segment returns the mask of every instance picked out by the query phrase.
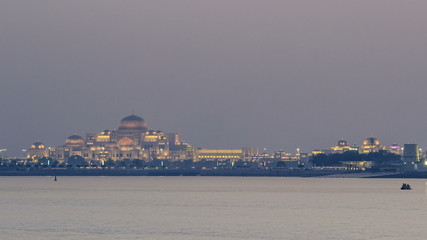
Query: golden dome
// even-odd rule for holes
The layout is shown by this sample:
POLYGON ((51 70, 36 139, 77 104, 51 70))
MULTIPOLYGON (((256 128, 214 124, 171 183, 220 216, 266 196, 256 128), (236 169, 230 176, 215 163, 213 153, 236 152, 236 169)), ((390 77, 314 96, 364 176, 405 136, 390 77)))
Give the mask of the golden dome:
POLYGON ((363 145, 368 146, 380 146, 380 144, 381 144, 379 140, 373 137, 369 137, 371 138, 368 138, 363 141, 363 145))
POLYGON ((67 146, 76 147, 83 147, 85 143, 84 139, 80 136, 78 135, 73 135, 69 136, 66 140, 66 144, 67 146))
POLYGON ((146 131, 147 129, 147 124, 145 121, 145 120, 138 116, 134 115, 131 115, 126 117, 121 120, 119 130, 137 130, 146 131))

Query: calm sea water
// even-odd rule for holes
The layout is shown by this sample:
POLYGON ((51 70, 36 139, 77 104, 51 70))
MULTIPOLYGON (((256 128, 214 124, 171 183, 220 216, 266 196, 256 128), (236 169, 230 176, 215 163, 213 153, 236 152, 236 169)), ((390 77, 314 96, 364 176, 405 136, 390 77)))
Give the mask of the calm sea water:
POLYGON ((376 179, 276 178, 208 177, 60 177, 56 183, 51 177, 0 177, 0 239, 150 239, 161 240, 180 239, 184 240, 269 239, 340 239, 377 239, 398 240, 407 239, 416 240, 427 239, 427 180, 376 179), (409 182, 415 190, 402 192, 399 188, 402 182, 409 182))

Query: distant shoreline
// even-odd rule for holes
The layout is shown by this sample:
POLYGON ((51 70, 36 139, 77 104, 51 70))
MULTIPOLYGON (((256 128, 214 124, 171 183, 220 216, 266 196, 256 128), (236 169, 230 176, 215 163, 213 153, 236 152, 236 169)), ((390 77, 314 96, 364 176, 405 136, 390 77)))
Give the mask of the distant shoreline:
POLYGON ((0 176, 219 176, 252 177, 311 177, 334 178, 422 178, 420 179, 427 178, 427 172, 384 173, 372 173, 359 171, 339 170, 299 170, 277 169, 237 169, 215 170, 170 170, 122 169, 30 169, 28 170, 6 170, 0 171, 0 176))
MULTIPOLYGON (((332 174, 337 174, 338 172, 329 170, 324 171, 306 170, 308 171, 299 170, 277 169, 247 169, 205 170, 167 170, 159 169, 161 170, 133 169, 30 169, 28 170, 18 170, 0 171, 0 176, 225 176, 254 177, 258 176, 265 177, 313 177, 324 176, 332 174)), ((348 173, 353 173, 356 171, 338 171, 343 174, 348 173)))

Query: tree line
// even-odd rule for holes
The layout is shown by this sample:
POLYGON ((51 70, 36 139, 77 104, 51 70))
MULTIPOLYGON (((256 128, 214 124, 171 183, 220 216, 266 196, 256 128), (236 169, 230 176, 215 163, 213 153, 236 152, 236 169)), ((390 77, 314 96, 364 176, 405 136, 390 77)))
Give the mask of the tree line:
POLYGON ((393 163, 400 162, 401 160, 401 156, 387 151, 382 150, 378 152, 373 152, 365 154, 361 154, 356 151, 347 151, 343 153, 325 154, 318 154, 312 157, 310 161, 316 166, 334 166, 341 165, 342 162, 347 161, 372 161, 376 165, 385 165, 393 163))

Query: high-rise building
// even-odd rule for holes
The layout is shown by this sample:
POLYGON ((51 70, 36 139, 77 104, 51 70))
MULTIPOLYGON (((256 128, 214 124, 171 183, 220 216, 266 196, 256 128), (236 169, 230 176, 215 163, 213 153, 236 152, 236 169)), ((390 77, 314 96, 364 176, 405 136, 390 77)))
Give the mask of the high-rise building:
POLYGON ((403 153, 402 159, 405 164, 412 164, 412 165, 420 161, 420 151, 418 145, 419 144, 404 144, 403 153))

